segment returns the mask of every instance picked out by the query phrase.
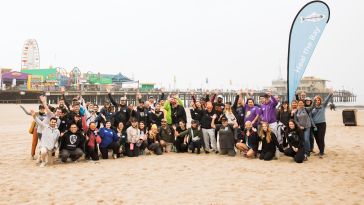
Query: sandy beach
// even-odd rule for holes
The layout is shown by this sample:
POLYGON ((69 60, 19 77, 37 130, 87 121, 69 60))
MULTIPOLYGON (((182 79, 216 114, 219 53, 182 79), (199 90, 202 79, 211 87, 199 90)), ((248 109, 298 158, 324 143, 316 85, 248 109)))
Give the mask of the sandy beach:
MULTIPOLYGON (((101 160, 96 163, 83 160, 77 163, 59 164, 43 168, 38 167, 34 160, 30 160, 31 137, 28 133, 31 117, 25 115, 18 105, 0 105, 0 111, 2 115, 0 126, 0 157, 0 193, 0 204, 364 204, 364 111, 358 111, 358 127, 345 127, 342 122, 341 111, 332 112, 327 110, 328 127, 326 137, 326 155, 323 160, 315 156, 311 156, 308 161, 301 164, 294 163, 293 159, 284 156, 270 162, 266 162, 255 159, 251 160, 238 156, 233 158, 211 154, 177 154, 173 153, 160 156, 141 156, 137 158, 124 157, 120 159, 101 160)), ((26 107, 35 109, 36 105, 26 105, 26 107)))

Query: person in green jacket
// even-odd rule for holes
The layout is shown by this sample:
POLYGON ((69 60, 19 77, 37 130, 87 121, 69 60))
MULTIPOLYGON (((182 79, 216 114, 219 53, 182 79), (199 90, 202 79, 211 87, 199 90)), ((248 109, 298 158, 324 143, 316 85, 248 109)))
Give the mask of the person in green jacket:
POLYGON ((171 97, 167 100, 164 103, 164 115, 168 125, 172 125, 172 105, 173 103, 177 103, 183 107, 184 107, 184 105, 181 99, 179 99, 177 95, 171 95, 171 97))

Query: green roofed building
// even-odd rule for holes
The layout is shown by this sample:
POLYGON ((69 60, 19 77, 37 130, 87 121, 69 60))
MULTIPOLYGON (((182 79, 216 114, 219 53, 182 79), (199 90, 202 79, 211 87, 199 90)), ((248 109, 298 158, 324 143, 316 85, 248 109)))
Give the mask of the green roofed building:
POLYGON ((35 77, 41 78, 43 82, 56 81, 58 81, 57 76, 57 69, 55 68, 49 68, 45 69, 34 69, 22 70, 23 73, 26 73, 31 75, 35 77))

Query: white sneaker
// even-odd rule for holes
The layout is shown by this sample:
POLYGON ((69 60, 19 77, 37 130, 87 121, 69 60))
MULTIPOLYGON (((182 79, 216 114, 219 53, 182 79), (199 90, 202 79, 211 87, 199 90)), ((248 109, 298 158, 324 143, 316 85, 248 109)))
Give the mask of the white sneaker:
POLYGON ((44 163, 43 161, 40 165, 40 167, 45 167, 46 165, 45 161, 44 163))
POLYGON ((117 155, 115 154, 113 154, 113 158, 116 159, 117 159, 117 155))

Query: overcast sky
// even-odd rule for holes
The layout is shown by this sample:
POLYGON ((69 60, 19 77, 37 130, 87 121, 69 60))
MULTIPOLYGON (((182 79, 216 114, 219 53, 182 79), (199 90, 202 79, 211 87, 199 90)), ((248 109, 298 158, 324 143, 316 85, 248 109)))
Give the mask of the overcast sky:
MULTIPOLYGON (((13 0, 0 2, 0 67, 9 67, 19 71, 23 42, 29 38, 35 38, 40 48, 41 67, 58 66, 68 69, 77 66, 84 72, 90 71, 105 73, 115 73, 120 72, 143 82, 153 82, 166 87, 173 86, 173 75, 177 77, 177 88, 198 88, 205 85, 204 80, 208 78, 210 87, 219 88, 223 87, 230 88, 229 81, 231 80, 234 88, 239 87, 261 88, 271 84, 271 80, 279 77, 279 68, 281 67, 283 77, 286 77, 286 64, 289 30, 294 17, 303 5, 310 1, 296 0, 265 0, 258 1, 236 0, 159 0, 134 0, 126 1, 118 0, 98 1, 82 0, 45 1, 13 0)), ((364 2, 359 0, 327 1, 331 11, 331 18, 313 55, 304 76, 313 75, 332 81, 328 84, 336 89, 349 89, 360 95, 364 95, 364 89, 361 83, 364 66, 364 25, 363 20, 364 2)))

